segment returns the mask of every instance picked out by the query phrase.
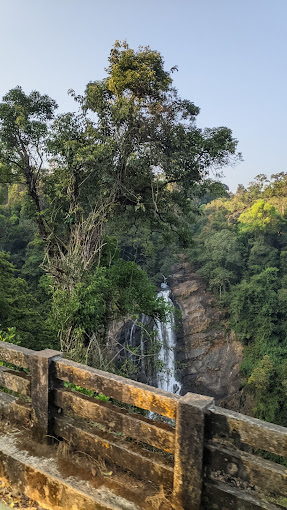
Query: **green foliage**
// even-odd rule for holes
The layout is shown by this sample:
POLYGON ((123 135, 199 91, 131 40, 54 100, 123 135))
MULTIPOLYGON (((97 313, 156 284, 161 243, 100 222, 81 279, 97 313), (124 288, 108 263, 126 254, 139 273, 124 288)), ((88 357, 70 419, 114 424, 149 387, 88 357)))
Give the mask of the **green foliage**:
POLYGON ((23 186, 18 184, 13 184, 6 188, 6 193, 5 202, 0 207, 0 250, 8 252, 11 254, 11 261, 17 268, 21 268, 25 259, 25 252, 27 245, 32 239, 36 230, 36 226, 30 216, 26 193, 23 186))
POLYGON ((264 233, 274 233, 278 231, 282 222, 281 215, 277 211, 274 206, 265 202, 262 198, 254 203, 251 207, 241 214, 238 219, 239 223, 239 232, 250 234, 255 233, 255 234, 264 233))
POLYGON ((278 418, 282 412, 282 406, 284 409, 284 396, 280 390, 276 383, 280 377, 280 372, 276 371, 275 361, 268 355, 264 355, 262 359, 257 364, 253 370, 248 380, 248 384, 252 389, 256 398, 256 407, 254 411, 259 418, 270 422, 274 422, 278 421, 278 418))
POLYGON ((278 300, 277 293, 279 284, 278 277, 278 268, 267 268, 258 275, 252 276, 249 281, 245 279, 232 290, 230 300, 231 324, 242 339, 248 339, 254 335, 254 331, 257 331, 262 338, 271 337, 275 329, 275 320, 278 307, 278 300))
POLYGON ((5 168, 10 172, 11 177, 21 175, 20 168, 25 168, 30 165, 29 158, 42 158, 41 151, 43 151, 43 144, 47 135, 47 122, 53 118, 54 111, 57 106, 55 102, 46 95, 40 95, 40 92, 34 91, 27 96, 20 87, 16 87, 8 92, 3 98, 3 102, 0 105, 0 147, 1 175, 5 168))
POLYGON ((257 176, 247 189, 240 185, 236 193, 225 199, 218 199, 203 207, 201 216, 194 227, 195 236, 193 248, 190 252, 191 260, 198 270, 208 281, 211 289, 220 294, 222 304, 228 308, 230 324, 244 345, 244 353, 241 368, 245 395, 250 393, 254 402, 254 414, 259 418, 285 425, 287 418, 286 366, 287 350, 287 254, 287 233, 285 213, 287 198, 286 174, 281 173, 273 176, 270 183, 264 175, 257 176))
POLYGON ((0 341, 5 342, 12 343, 17 343, 16 336, 16 328, 14 327, 9 327, 8 326, 7 331, 4 331, 0 330, 0 341))
POLYGON ((0 251, 0 321, 1 327, 6 329, 9 333, 4 336, 9 342, 13 335, 13 343, 19 343, 33 349, 41 349, 53 345, 52 339, 55 333, 53 333, 47 328, 43 319, 39 312, 39 305, 36 299, 29 291, 28 286, 26 281, 16 276, 16 269, 9 261, 8 255, 0 251))
POLYGON ((126 44, 117 42, 110 53, 107 79, 91 82, 87 86, 85 95, 81 100, 84 110, 95 112, 99 120, 97 126, 102 148, 109 157, 105 157, 105 162, 110 162, 104 173, 106 181, 112 186, 116 185, 116 208, 121 214, 132 215, 133 219, 144 216, 149 222, 151 230, 164 231, 176 229, 179 233, 193 211, 192 198, 194 194, 194 185, 202 180, 202 175, 207 173, 209 169, 227 164, 229 160, 237 156, 236 151, 237 141, 233 139, 229 128, 216 128, 201 130, 195 126, 195 119, 200 110, 192 102, 180 99, 175 89, 171 87, 172 78, 164 69, 161 55, 147 47, 135 51, 126 44))
POLYGON ((160 100, 162 92, 167 91, 172 80, 169 74, 163 70, 163 59, 159 52, 153 51, 148 47, 144 48, 140 48, 137 52, 130 48, 126 42, 122 43, 117 41, 111 51, 109 61, 107 85, 109 90, 118 97, 122 97, 126 94, 130 93, 139 100, 145 100, 148 98, 160 100))
POLYGON ((10 183, 14 181, 23 183, 25 187, 33 208, 34 215, 38 225, 39 231, 42 237, 47 237, 47 232, 46 227, 41 214, 42 207, 40 202, 39 191, 39 183, 43 173, 43 168, 44 154, 48 133, 48 125, 52 118, 57 107, 56 103, 46 95, 41 95, 38 91, 33 91, 27 96, 19 85, 7 93, 0 104, 0 167, 1 183, 10 183))
MULTIPOLYGON (((16 336, 16 328, 14 327, 9 327, 8 326, 7 331, 0 330, 0 341, 5 342, 17 344, 19 344, 19 341, 17 341, 16 336)), ((0 366, 6 365, 6 363, 0 361, 0 366)))
POLYGON ((268 267, 278 267, 279 262, 278 258, 279 250, 266 241, 266 240, 262 237, 253 242, 249 243, 250 249, 248 261, 248 270, 251 275, 256 273, 260 273, 264 269, 268 267))
POLYGON ((275 372, 273 363, 269 355, 265 355, 254 370, 248 380, 248 384, 253 385, 255 389, 260 395, 264 392, 269 392, 271 382, 275 372))
POLYGON ((106 402, 110 401, 110 397, 108 397, 101 393, 97 394, 92 390, 89 390, 80 386, 76 385, 72 383, 64 382, 64 387, 74 392, 78 392, 88 396, 93 397, 98 400, 100 400, 104 402, 106 402))
POLYGON ((166 251, 160 249, 160 244, 175 245, 176 234, 179 246, 187 246, 190 241, 190 225, 196 206, 195 195, 223 192, 223 188, 211 181, 202 185, 202 177, 241 157, 237 152, 237 142, 227 127, 199 129, 194 122, 200 110, 191 101, 180 99, 172 84, 171 74, 164 69, 164 62, 160 53, 147 47, 134 50, 126 43, 116 42, 110 53, 106 78, 88 83, 83 97, 73 95, 82 108, 79 114, 67 113, 54 117, 57 105, 52 99, 35 91, 26 95, 20 86, 8 91, 0 105, 0 162, 1 184, 17 182, 17 187, 1 190, 1 210, 4 228, 0 235, 0 248, 9 251, 33 293, 32 297, 23 279, 17 283, 39 305, 34 307, 35 313, 43 313, 45 325, 51 308, 49 323, 51 333, 56 325, 60 334, 61 347, 69 352, 83 348, 93 336, 104 338, 111 321, 133 314, 147 313, 154 317, 163 316, 163 305, 155 300, 154 291, 146 275, 134 262, 141 263, 149 272, 156 271, 156 282, 162 269, 159 261, 163 251, 167 268, 170 261, 166 251), (130 243, 130 232, 135 226, 140 233, 137 240, 130 243), (48 279, 43 278, 42 269, 49 275, 48 279), (34 236, 37 228, 40 238, 34 236))
MULTIPOLYGON (((165 70, 162 55, 148 47, 132 50, 127 43, 116 42, 110 53, 106 78, 88 83, 83 98, 71 93, 80 105, 80 113, 65 113, 55 117, 56 103, 50 98, 35 91, 26 95, 20 86, 10 90, 0 103, 0 172, 1 176, 0 209, 3 227, 0 231, 0 249, 9 251, 22 277, 11 277, 11 297, 3 295, 3 325, 16 327, 21 340, 29 346, 50 341, 49 336, 58 332, 61 349, 75 359, 87 361, 89 350, 99 353, 98 364, 102 364, 104 350, 108 350, 108 332, 113 321, 144 313, 156 318, 165 317, 165 303, 155 298, 155 290, 144 269, 153 274, 156 283, 172 262, 171 250, 188 246, 191 238, 191 224, 199 203, 208 201, 211 196, 226 195, 226 189, 211 180, 204 180, 210 170, 219 171, 221 167, 241 157, 237 152, 237 141, 227 127, 199 129, 195 122, 200 109, 189 100, 181 99, 172 84, 171 74, 165 70)), ((233 269, 224 266, 225 275, 214 274, 214 281, 220 280, 224 288, 233 280, 233 269)))
MULTIPOLYGON (((103 368, 108 356, 106 350, 108 328, 111 323, 123 317, 134 316, 144 313, 155 318, 164 319, 166 314, 166 307, 162 299, 156 298, 155 288, 150 281, 146 273, 134 263, 118 259, 111 266, 98 268, 86 276, 85 280, 77 284, 69 295, 62 289, 56 289, 53 294, 53 314, 52 319, 62 335, 62 341, 71 342, 78 346, 83 346, 87 348, 95 332, 101 351, 105 353, 99 362, 103 368), (71 336, 63 338, 67 328, 71 332, 71 336), (61 329, 64 323, 65 327, 61 329)), ((72 357, 85 355, 81 350, 73 351, 66 349, 72 357)))
POLYGON ((235 233, 227 229, 223 229, 208 236, 204 242, 204 248, 201 253, 197 253, 196 257, 201 266, 199 273, 208 279, 210 288, 218 291, 220 295, 230 287, 230 285, 236 283, 240 277, 243 267, 243 260, 242 256, 243 248, 235 233))

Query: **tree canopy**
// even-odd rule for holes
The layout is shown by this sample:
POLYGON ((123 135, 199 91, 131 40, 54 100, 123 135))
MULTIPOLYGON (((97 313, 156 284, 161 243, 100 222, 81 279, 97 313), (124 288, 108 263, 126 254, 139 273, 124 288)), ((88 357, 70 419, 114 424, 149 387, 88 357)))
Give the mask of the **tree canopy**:
MULTIPOLYGON (((10 90, 3 98, 0 108, 0 167, 2 183, 18 182, 25 187, 30 205, 30 216, 37 225, 44 257, 42 266, 46 273, 54 302, 53 311, 62 306, 67 310, 79 296, 79 288, 89 288, 91 278, 96 280, 104 278, 111 283, 116 267, 120 275, 127 261, 118 262, 121 255, 110 240, 114 238, 117 244, 135 226, 152 238, 155 232, 170 239, 177 237, 185 245, 190 237, 190 225, 196 205, 193 197, 204 182, 210 171, 218 172, 220 168, 241 157, 237 152, 237 141, 227 127, 199 129, 196 125, 196 118, 200 110, 191 100, 181 99, 173 86, 171 72, 164 70, 164 61, 159 52, 144 46, 135 51, 126 43, 116 42, 109 55, 105 78, 88 83, 83 97, 70 90, 79 106, 79 113, 67 113, 56 116, 56 102, 47 96, 34 91, 26 95, 20 86, 10 90)), ((82 341, 94 332, 75 322, 71 313, 56 315, 63 348, 82 341)), ((133 301, 126 294, 126 304, 121 303, 120 296, 112 304, 124 314, 137 312, 141 301, 142 310, 156 316, 160 311, 155 298, 152 305, 146 284, 147 300, 140 301, 139 292, 133 292, 133 301)), ((142 278, 134 278, 132 285, 143 285, 142 278)), ((128 264, 124 273, 138 274, 128 264)), ((37 258, 35 250, 40 243, 29 246, 37 258)), ((106 322, 116 314, 105 314, 106 322)), ((104 329, 94 322, 94 327, 99 331, 104 329)))
POLYGON ((241 365, 242 387, 241 405, 244 412, 250 412, 250 408, 245 408, 245 399, 253 404, 251 411, 259 418, 285 425, 287 414, 286 383, 286 363, 287 349, 286 330, 287 276, 287 251, 286 206, 287 200, 286 173, 274 174, 269 181, 264 174, 260 174, 247 188, 239 186, 235 194, 220 198, 202 207, 201 214, 194 226, 194 244, 190 252, 190 258, 200 274, 206 278, 209 286, 218 296, 221 304, 225 309, 231 326, 244 346, 244 353, 241 365))

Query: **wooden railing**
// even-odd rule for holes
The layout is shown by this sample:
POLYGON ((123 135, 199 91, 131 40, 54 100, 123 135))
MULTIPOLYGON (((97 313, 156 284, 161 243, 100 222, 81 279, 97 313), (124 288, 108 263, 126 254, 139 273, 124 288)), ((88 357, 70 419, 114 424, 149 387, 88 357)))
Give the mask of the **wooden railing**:
POLYGON ((11 405, 2 408, 3 417, 30 425, 35 439, 40 442, 54 437, 66 440, 76 450, 87 453, 94 458, 101 457, 136 475, 164 486, 172 493, 173 508, 180 510, 219 509, 270 509, 287 508, 287 468, 274 461, 267 460, 262 457, 266 451, 278 456, 287 457, 287 429, 258 420, 214 406, 212 398, 189 393, 182 397, 112 374, 63 359, 59 352, 48 350, 37 352, 6 343, 0 342, 0 361, 4 361, 6 366, 0 367, 0 386, 20 395, 19 399, 11 399, 11 405), (136 412, 138 408, 170 419, 168 423, 154 420, 136 412), (81 388, 109 397, 109 402, 71 390, 81 388))
POLYGON ((247 508, 253 509, 264 508, 268 509, 287 508, 287 428, 269 423, 218 407, 214 405, 206 417, 206 431, 204 447, 205 454, 204 458, 205 474, 204 497, 206 508, 218 508, 218 501, 222 502, 220 508, 247 508), (267 453, 273 454, 273 461, 265 459, 267 453), (286 465, 279 464, 280 461, 286 465))

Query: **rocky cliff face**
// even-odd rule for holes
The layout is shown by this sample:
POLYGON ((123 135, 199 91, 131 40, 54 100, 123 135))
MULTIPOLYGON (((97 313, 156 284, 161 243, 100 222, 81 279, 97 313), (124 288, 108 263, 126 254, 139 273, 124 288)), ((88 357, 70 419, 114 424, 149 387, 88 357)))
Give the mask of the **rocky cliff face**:
POLYGON ((214 296, 206 290, 206 285, 203 279, 193 272, 188 262, 184 261, 175 266, 170 280, 170 284, 174 300, 181 310, 182 314, 182 326, 179 326, 178 337, 177 359, 183 367, 181 371, 182 376, 183 394, 189 391, 206 395, 213 396, 218 404, 236 410, 240 407, 240 379, 239 370, 242 357, 242 347, 229 327, 223 312, 218 308, 214 296))

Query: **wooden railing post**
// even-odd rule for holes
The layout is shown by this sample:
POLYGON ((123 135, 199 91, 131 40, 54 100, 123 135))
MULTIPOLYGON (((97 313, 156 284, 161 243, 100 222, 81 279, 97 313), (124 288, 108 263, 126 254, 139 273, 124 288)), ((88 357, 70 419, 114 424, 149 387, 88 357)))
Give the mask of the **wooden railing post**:
POLYGON ((52 434, 51 424, 51 407, 54 383, 53 385, 53 361, 61 358, 61 353, 50 349, 46 349, 35 353, 30 357, 29 366, 31 373, 31 395, 34 418, 33 435, 38 441, 43 442, 52 434))
POLYGON ((205 414, 208 408, 213 402, 212 398, 190 393, 188 393, 179 400, 176 423, 175 452, 174 474, 173 495, 173 505, 176 510, 200 510, 202 487, 203 465, 204 432, 205 420, 205 414))

